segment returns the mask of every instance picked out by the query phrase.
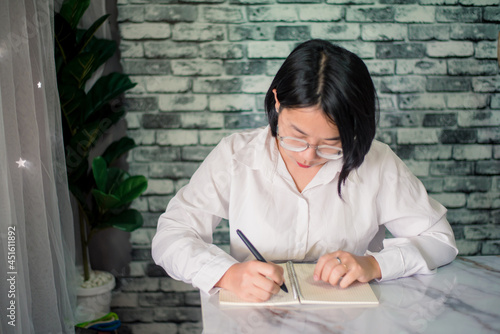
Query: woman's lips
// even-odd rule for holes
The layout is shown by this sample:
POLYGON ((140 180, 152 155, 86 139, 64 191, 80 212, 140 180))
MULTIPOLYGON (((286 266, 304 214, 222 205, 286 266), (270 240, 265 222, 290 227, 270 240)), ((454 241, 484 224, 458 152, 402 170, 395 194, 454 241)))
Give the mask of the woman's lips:
POLYGON ((306 165, 304 165, 298 162, 296 163, 300 166, 298 167, 305 168, 309 168, 312 166, 306 165))

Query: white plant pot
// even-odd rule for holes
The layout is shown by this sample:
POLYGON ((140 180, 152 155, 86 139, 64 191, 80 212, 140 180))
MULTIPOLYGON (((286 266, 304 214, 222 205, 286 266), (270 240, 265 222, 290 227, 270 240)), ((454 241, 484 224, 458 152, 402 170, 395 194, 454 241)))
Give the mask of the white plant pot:
POLYGON ((102 271, 92 271, 89 281, 84 282, 77 290, 77 306, 75 314, 75 320, 77 324, 97 319, 104 316, 110 312, 111 296, 112 298, 111 292, 115 285, 115 278, 111 273, 102 271))

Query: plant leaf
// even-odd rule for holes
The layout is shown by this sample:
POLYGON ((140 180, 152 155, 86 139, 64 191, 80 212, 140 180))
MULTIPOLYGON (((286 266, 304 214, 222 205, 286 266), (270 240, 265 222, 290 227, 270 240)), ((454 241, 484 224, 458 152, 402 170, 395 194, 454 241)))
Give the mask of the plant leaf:
POLYGON ((92 170, 94 178, 95 179, 97 188, 102 191, 104 192, 108 191, 106 189, 108 175, 107 170, 107 164, 104 158, 100 156, 97 157, 92 160, 92 170))
POLYGON ((91 0, 67 0, 64 1, 60 10, 60 13, 71 26, 74 30, 76 28, 81 18, 90 5, 91 0))
POLYGON ((100 224, 99 228, 113 227, 126 232, 131 232, 139 228, 143 225, 143 218, 140 212, 134 209, 128 209, 118 214, 111 214, 108 219, 104 221, 100 224))
POLYGON ((131 202, 142 194, 147 188, 147 179, 141 175, 136 176, 132 176, 127 179, 118 186, 118 187, 113 193, 116 197, 120 199, 120 205, 124 205, 131 202))
MULTIPOLYGON (((99 39, 94 36, 89 40, 84 52, 88 52, 94 54, 96 57, 95 68, 92 70, 95 71, 96 70, 109 59, 112 57, 115 52, 117 47, 115 42, 113 40, 99 39)), ((83 31, 82 36, 82 40, 85 32, 83 31)))
POLYGON ((66 84, 73 85, 79 88, 83 88, 85 83, 91 76, 95 70, 95 65, 97 58, 95 54, 89 52, 85 52, 78 55, 67 63, 67 65, 62 68, 61 71, 60 84, 66 84))
POLYGON ((108 178, 106 186, 106 193, 113 193, 114 189, 126 179, 130 177, 130 175, 124 170, 120 168, 112 167, 111 167, 107 170, 108 174, 108 178))
POLYGON ((109 166, 113 162, 119 157, 123 154, 136 147, 134 140, 129 137, 125 136, 114 142, 108 147, 102 155, 108 164, 109 166))
POLYGON ((114 98, 115 98, 127 90, 134 87, 136 84, 131 82, 130 78, 124 74, 115 72, 99 78, 87 94, 86 105, 86 112, 84 118, 85 120, 97 110, 98 110, 104 105, 109 103, 114 98))
POLYGON ((55 43, 56 51, 56 56, 59 55, 62 57, 64 63, 67 63, 67 60, 72 58, 74 54, 74 47, 76 39, 75 31, 71 27, 64 17, 57 12, 54 17, 54 25, 55 43))
POLYGON ((85 31, 79 42, 77 47, 78 53, 82 52, 91 40, 95 33, 102 25, 110 15, 111 14, 107 14, 102 16, 97 20, 93 23, 91 27, 85 31))
POLYGON ((77 129, 80 127, 83 119, 82 116, 82 109, 83 102, 86 98, 86 94, 83 90, 71 85, 66 85, 62 84, 58 85, 59 91, 59 95, 61 107, 63 114, 63 119, 68 127, 72 134, 75 134, 77 129))
POLYGON ((112 194, 107 194, 97 189, 92 189, 92 191, 91 192, 95 199, 100 211, 103 212, 118 207, 120 203, 120 199, 116 196, 112 194))

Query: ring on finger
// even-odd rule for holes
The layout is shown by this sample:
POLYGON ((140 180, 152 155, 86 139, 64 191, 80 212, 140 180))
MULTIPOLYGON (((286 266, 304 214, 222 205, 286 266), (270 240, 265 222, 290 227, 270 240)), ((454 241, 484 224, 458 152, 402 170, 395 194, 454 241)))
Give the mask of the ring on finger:
POLYGON ((342 264, 341 259, 338 257, 336 257, 337 260, 339 264, 342 264))

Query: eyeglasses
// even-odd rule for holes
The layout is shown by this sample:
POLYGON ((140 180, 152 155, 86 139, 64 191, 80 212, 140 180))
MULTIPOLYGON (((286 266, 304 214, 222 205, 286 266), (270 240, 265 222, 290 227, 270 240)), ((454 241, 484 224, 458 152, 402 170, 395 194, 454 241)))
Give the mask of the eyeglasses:
POLYGON ((281 146, 286 149, 295 152, 300 152, 304 151, 309 148, 315 149, 317 155, 323 158, 331 160, 335 160, 339 159, 343 156, 342 149, 334 146, 324 145, 315 146, 310 144, 306 141, 298 138, 290 137, 283 137, 278 134, 277 133, 277 137, 281 146))

